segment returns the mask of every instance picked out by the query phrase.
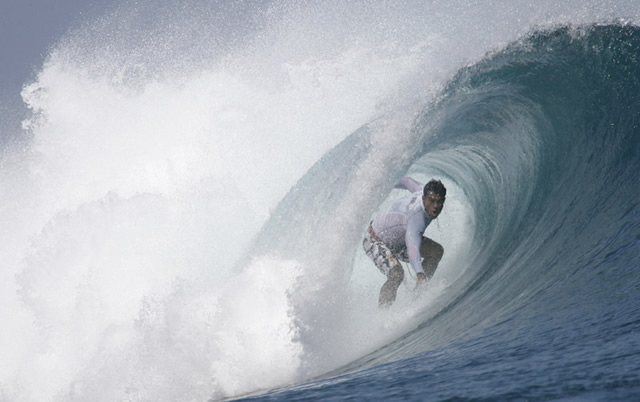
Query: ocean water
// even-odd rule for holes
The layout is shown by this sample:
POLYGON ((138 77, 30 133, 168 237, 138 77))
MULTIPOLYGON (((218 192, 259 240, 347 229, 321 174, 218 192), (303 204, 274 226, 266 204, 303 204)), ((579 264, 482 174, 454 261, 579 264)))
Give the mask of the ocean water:
MULTIPOLYGON (((640 7, 632 2, 411 2, 275 2, 225 3, 124 1, 75 26, 54 42, 35 78, 24 83, 21 97, 29 112, 17 132, 3 132, 0 153, 0 315, 0 401, 202 401, 228 399, 301 400, 636 400, 640 399, 640 7), (377 296, 384 279, 360 249, 363 232, 376 213, 402 193, 392 185, 405 174, 420 180, 439 177, 449 189, 444 211, 425 233, 445 246, 445 256, 425 291, 416 293, 410 275, 391 310, 378 311, 377 296)), ((8 112, 0 127, 15 127, 8 112)))

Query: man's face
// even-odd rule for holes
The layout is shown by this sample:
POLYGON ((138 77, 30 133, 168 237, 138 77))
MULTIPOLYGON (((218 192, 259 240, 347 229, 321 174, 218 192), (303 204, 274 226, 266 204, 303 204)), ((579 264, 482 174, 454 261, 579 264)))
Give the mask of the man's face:
POLYGON ((436 219, 442 210, 445 200, 445 198, 433 192, 429 191, 426 196, 423 196, 423 203, 425 210, 431 219, 436 219))

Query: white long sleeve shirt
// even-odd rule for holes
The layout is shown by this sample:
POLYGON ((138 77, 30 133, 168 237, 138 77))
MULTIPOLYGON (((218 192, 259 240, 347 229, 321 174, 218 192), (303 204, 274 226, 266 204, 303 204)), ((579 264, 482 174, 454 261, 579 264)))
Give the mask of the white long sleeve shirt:
POLYGON ((422 199, 424 185, 409 177, 403 177, 395 187, 410 190, 412 194, 395 201, 388 210, 379 214, 373 221, 372 226, 375 233, 394 253, 402 253, 406 249, 412 269, 417 273, 424 272, 422 267, 420 249, 423 233, 432 220, 425 211, 422 199))

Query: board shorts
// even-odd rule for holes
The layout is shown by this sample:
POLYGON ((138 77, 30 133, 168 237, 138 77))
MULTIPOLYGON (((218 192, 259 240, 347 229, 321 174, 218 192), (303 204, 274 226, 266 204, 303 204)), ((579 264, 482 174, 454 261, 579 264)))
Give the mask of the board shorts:
POLYGON ((402 269, 400 261, 409 262, 409 261, 406 249, 392 251, 383 241, 376 236, 376 235, 370 225, 365 234, 363 241, 363 247, 367 256, 372 259, 377 268, 378 268, 386 277, 393 266, 398 266, 402 269))

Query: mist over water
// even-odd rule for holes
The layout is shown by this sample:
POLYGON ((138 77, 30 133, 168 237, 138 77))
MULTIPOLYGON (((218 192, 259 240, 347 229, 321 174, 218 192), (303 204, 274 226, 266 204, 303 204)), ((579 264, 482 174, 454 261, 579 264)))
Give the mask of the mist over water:
MULTIPOLYGON (((480 4, 476 2, 265 2, 203 5, 196 1, 179 3, 123 2, 69 32, 53 46, 35 81, 25 83, 21 96, 31 113, 20 132, 5 134, 0 156, 0 284, 0 312, 4 320, 0 343, 0 400, 202 400, 231 397, 301 382, 347 365, 393 342, 437 314, 448 291, 459 288, 462 277, 482 255, 472 246, 478 225, 473 192, 454 180, 456 166, 417 158, 414 145, 416 119, 443 95, 441 91, 457 71, 536 29, 569 23, 577 26, 622 19, 632 25, 638 21, 638 6, 630 2, 480 4), (411 279, 401 288, 396 311, 379 313, 375 302, 382 279, 358 249, 363 223, 399 193, 391 191, 394 180, 407 172, 421 181, 441 175, 449 191, 446 210, 427 232, 445 246, 447 253, 425 296, 414 296, 411 279), (339 158, 327 152, 360 128, 363 134, 358 146, 336 147, 339 158), (304 174, 317 163, 318 176, 304 174)), ((516 143, 519 154, 536 155, 539 143, 516 143)), ((524 168, 504 180, 511 184, 535 168, 523 161, 524 168)), ((501 158, 489 152, 478 159, 501 158)))

